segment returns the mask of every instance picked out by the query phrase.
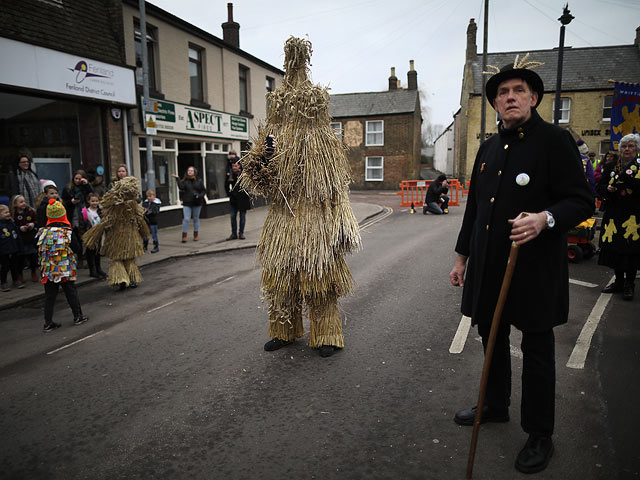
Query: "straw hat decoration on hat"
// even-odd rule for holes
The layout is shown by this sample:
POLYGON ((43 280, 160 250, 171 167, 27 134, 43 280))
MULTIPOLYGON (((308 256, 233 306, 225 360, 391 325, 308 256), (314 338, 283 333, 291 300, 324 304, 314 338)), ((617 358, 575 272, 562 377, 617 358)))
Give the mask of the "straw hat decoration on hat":
POLYGON ((491 65, 486 65, 491 71, 482 73, 486 75, 492 75, 486 83, 486 94, 489 102, 493 107, 493 102, 496 96, 499 85, 505 81, 514 78, 520 78, 526 81, 538 95, 536 108, 540 103, 544 93, 544 89, 543 80, 532 70, 542 65, 545 63, 534 61, 528 61, 529 57, 528 52, 521 60, 517 54, 513 64, 507 64, 501 68, 491 65))

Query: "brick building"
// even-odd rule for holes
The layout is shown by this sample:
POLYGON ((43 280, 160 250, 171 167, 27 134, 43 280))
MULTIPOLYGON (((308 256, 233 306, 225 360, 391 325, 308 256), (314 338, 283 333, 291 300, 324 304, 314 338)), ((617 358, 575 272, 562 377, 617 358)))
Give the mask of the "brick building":
POLYGON ((109 176, 113 165, 126 162, 126 110, 135 105, 134 72, 126 63, 123 39, 122 9, 120 0, 91 1, 87 0, 23 0, 19 2, 3 2, 0 12, 0 145, 0 190, 5 184, 7 172, 12 169, 19 153, 29 154, 40 177, 54 180, 60 188, 70 180, 73 171, 81 168, 92 174, 109 176))
MULTIPOLYGON (((634 43, 627 45, 579 48, 564 47, 561 102, 559 126, 568 129, 576 140, 582 138, 592 150, 602 157, 609 148, 611 104, 614 86, 609 80, 633 83, 640 81, 640 26, 636 31, 634 43)), ((454 118, 454 162, 458 177, 462 180, 470 178, 474 160, 480 144, 480 131, 482 83, 482 55, 477 53, 476 38, 477 26, 472 18, 467 29, 467 46, 461 94, 461 108, 454 118)), ((536 69, 545 86, 544 96, 537 110, 541 117, 548 122, 553 122, 553 112, 557 74, 558 49, 487 53, 487 64, 501 67, 514 61, 516 55, 523 56, 530 52, 530 59, 545 63, 536 69)), ((486 138, 497 133, 497 114, 489 104, 486 109, 486 138)))
POLYGON ((345 144, 349 149, 347 154, 351 165, 354 189, 397 189, 399 181, 419 178, 422 122, 419 93, 417 87, 417 74, 411 59, 406 90, 400 87, 400 83, 395 74, 395 67, 390 70, 389 91, 330 95, 330 113, 334 129, 342 138, 345 144))
MULTIPOLYGON (((163 201, 159 222, 164 225, 180 223, 182 213, 176 184, 171 174, 183 175, 189 165, 195 166, 204 182, 207 192, 207 203, 200 217, 214 216, 228 212, 228 200, 224 188, 227 152, 234 150, 239 154, 256 132, 257 126, 266 116, 266 94, 281 85, 285 72, 240 49, 240 25, 233 20, 232 4, 227 5, 227 21, 222 24, 223 38, 217 37, 147 2, 146 6, 147 44, 149 63, 150 103, 155 108, 157 132, 152 141, 157 196, 163 201)), ((142 105, 141 35, 137 0, 123 0, 123 23, 126 57, 128 64, 137 66, 136 76, 137 102, 142 105)), ((146 145, 140 107, 132 110, 132 166, 134 174, 144 181, 146 172, 146 145)), ((219 13, 224 20, 224 10, 219 13)))

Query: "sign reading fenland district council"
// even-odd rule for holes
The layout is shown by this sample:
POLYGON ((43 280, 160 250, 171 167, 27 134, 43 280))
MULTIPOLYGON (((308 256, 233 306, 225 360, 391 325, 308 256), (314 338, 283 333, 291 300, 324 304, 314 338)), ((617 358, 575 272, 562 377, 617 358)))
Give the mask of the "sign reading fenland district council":
POLYGON ((156 127, 158 132, 168 132, 222 138, 245 140, 249 139, 248 119, 244 117, 222 112, 194 107, 174 102, 152 99, 151 102, 156 119, 156 127))

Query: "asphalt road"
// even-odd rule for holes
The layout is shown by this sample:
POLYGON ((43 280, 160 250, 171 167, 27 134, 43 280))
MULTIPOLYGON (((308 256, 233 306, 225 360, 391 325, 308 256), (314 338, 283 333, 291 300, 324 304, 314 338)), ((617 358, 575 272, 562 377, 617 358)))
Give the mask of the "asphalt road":
MULTIPOLYGON (((143 268, 144 281, 137 290, 113 292, 100 282, 79 289, 83 308, 92 320, 75 327, 62 297, 56 307, 56 318, 64 327, 47 335, 42 333, 42 305, 37 303, 0 313, 0 478, 31 479, 305 479, 309 478, 436 479, 464 479, 471 430, 453 423, 455 410, 475 404, 482 362, 482 347, 472 328, 460 354, 448 353, 461 319, 459 308, 461 291, 450 285, 447 277, 455 256, 453 248, 463 209, 454 207, 450 216, 412 215, 391 195, 358 194, 358 200, 392 206, 394 212, 363 229, 364 250, 348 258, 358 286, 355 295, 342 300, 346 349, 325 360, 306 346, 307 337, 274 353, 263 352, 266 336, 266 305, 260 301, 260 272, 251 249, 161 263, 143 268)), ((640 399, 638 304, 611 297, 594 334, 584 368, 566 367, 585 323, 611 274, 591 260, 571 266, 571 294, 570 323, 556 329, 557 383, 555 454, 548 469, 536 478, 553 479, 623 479, 640 477, 639 441, 640 417, 634 411, 640 399)), ((473 478, 482 479, 526 478, 513 469, 515 457, 526 438, 519 425, 519 334, 512 334, 514 385, 510 423, 482 426, 473 478)))

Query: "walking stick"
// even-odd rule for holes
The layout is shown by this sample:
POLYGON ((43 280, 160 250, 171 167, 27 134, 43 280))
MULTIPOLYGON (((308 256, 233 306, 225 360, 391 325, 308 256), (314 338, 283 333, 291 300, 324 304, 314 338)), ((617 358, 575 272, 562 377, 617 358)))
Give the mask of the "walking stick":
POLYGON ((501 319, 502 312, 504 307, 510 286, 518 254, 518 245, 514 242, 512 242, 508 261, 492 322, 488 341, 486 349, 477 404, 472 436, 467 466, 466 477, 467 480, 471 480, 478 436, 488 379, 496 338, 501 319))

